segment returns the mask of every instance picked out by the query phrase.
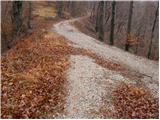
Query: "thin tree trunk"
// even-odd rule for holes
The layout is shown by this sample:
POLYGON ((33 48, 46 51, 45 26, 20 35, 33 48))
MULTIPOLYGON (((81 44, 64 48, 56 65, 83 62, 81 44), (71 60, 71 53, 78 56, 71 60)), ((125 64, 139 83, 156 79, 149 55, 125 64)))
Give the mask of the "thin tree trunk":
POLYGON ((75 17, 77 13, 76 6, 76 5, 75 1, 72 1, 71 4, 70 11, 72 12, 70 12, 72 16, 74 16, 75 17))
POLYGON ((13 32, 13 36, 16 36, 17 35, 20 28, 22 24, 22 1, 13 1, 12 8, 12 18, 13 32))
POLYGON ((104 1, 103 10, 103 25, 106 17, 106 1, 104 1))
POLYGON ((94 14, 95 10, 96 4, 94 4, 91 12, 90 19, 93 19, 95 15, 94 16, 95 12, 94 14))
POLYGON ((115 17, 115 10, 116 2, 114 0, 112 3, 112 14, 111 25, 110 38, 110 45, 113 45, 114 43, 114 23, 115 19, 114 21, 115 17))
POLYGON ((98 32, 99 30, 99 13, 98 15, 99 12, 100 4, 99 2, 97 9, 96 18, 96 22, 95 31, 98 32))
POLYGON ((28 24, 28 29, 32 29, 31 23, 32 11, 32 4, 30 0, 29 3, 29 11, 28 24))
POLYGON ((104 1, 101 1, 100 4, 100 14, 99 27, 98 36, 99 34, 99 39, 102 41, 104 41, 104 11, 105 13, 104 8, 104 1))
POLYGON ((153 35, 155 27, 158 14, 159 5, 158 3, 156 11, 155 16, 154 22, 152 27, 151 38, 149 46, 148 54, 147 57, 150 58, 151 54, 152 43, 153 37, 155 35, 153 35))
POLYGON ((56 3, 57 9, 57 13, 59 17, 62 17, 62 11, 63 5, 63 1, 57 1, 56 3))
POLYGON ((66 11, 71 12, 69 11, 70 9, 70 3, 72 2, 68 1, 67 0, 66 11))
POLYGON ((48 3, 48 6, 51 6, 51 1, 46 2, 48 3))
POLYGON ((126 51, 128 51, 130 46, 129 43, 129 38, 131 30, 132 17, 133 9, 133 1, 130 2, 129 15, 128 21, 127 34, 127 38, 125 48, 126 51))

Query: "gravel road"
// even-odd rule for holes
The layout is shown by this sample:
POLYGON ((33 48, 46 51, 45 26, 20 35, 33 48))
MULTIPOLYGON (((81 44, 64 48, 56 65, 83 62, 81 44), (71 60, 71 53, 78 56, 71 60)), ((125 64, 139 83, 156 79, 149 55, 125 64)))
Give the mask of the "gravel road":
POLYGON ((109 70, 102 67, 95 63, 94 60, 86 56, 78 55, 71 55, 69 59, 71 66, 66 72, 67 73, 67 77, 68 83, 66 86, 68 90, 68 95, 66 100, 65 111, 65 115, 63 115, 63 118, 72 118, 76 119, 81 118, 92 118, 112 118, 114 113, 115 112, 114 107, 111 102, 112 95, 111 94, 114 89, 121 82, 129 82, 133 84, 134 84, 133 81, 132 81, 127 78, 126 78, 114 71, 109 70), (105 107, 103 106, 105 106, 107 113, 105 113, 105 117, 104 117, 104 113, 100 111, 105 107), (103 97, 104 98, 106 99, 104 101, 103 97))
MULTIPOLYGON (((70 56, 70 60, 71 66, 67 72, 68 82, 67 88, 69 92, 66 102, 65 111, 66 114, 62 118, 103 118, 103 113, 99 112, 101 108, 105 105, 102 99, 106 95, 108 96, 106 108, 114 113, 114 107, 110 103, 110 94, 119 81, 124 81, 134 82, 115 72, 116 71, 111 71, 107 69, 103 68, 95 63, 92 59, 85 56, 70 56)), ((97 40, 81 32, 69 23, 81 19, 76 19, 63 21, 53 26, 53 31, 54 31, 68 39, 73 47, 75 47, 87 49, 93 52, 107 60, 113 61, 122 65, 131 70, 142 74, 142 78, 141 80, 145 85, 151 92, 155 98, 159 97, 158 90, 159 92, 159 65, 157 61, 153 61, 142 57, 131 54, 113 46, 110 46, 100 42, 97 40)), ((112 118, 111 115, 107 114, 108 118, 112 118)))
POLYGON ((72 42, 74 47, 78 47, 90 50, 101 56, 106 59, 109 60, 113 61, 125 66, 130 69, 140 73, 143 74, 143 78, 142 80, 151 91, 155 97, 158 97, 160 95, 158 94, 159 88, 159 65, 157 61, 153 61, 139 56, 134 55, 124 51, 123 50, 116 47, 107 45, 81 32, 69 23, 76 21, 74 20, 81 20, 78 18, 76 19, 63 21, 59 23, 54 25, 53 30, 67 38, 68 40, 72 42))

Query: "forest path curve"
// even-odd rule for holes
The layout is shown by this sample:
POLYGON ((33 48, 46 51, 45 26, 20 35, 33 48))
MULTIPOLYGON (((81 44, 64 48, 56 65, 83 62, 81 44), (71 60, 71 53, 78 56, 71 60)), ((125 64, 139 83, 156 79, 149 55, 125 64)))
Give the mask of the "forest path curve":
POLYGON ((77 18, 75 19, 63 21, 57 24, 55 24, 53 30, 57 32, 58 34, 62 35, 66 38, 73 43, 74 43, 74 47, 77 47, 86 49, 90 50, 103 57, 109 60, 114 61, 130 68, 131 69, 147 76, 150 76, 154 81, 158 81, 159 73, 159 65, 157 61, 153 61, 146 58, 145 58, 126 52, 125 51, 113 46, 110 46, 99 41, 81 32, 73 26, 70 23, 81 19, 77 18))
MULTIPOLYGON (((112 71, 111 77, 113 77, 114 79, 106 79, 103 75, 104 72, 108 77, 110 72, 106 69, 100 68, 93 63, 94 61, 90 60, 89 58, 85 58, 85 56, 70 56, 71 68, 67 72, 68 85, 66 85, 69 92, 66 102, 65 110, 65 114, 62 118, 103 118, 103 114, 99 113, 100 108, 101 110, 101 105, 103 106, 103 102, 101 100, 102 97, 109 92, 113 90, 113 88, 109 88, 115 86, 116 83, 114 76, 118 76, 119 81, 128 80, 124 76, 120 77, 118 73, 112 71), (95 83, 102 80, 104 84, 107 89, 103 89, 103 84, 97 84, 95 83), (97 80, 97 71, 100 77, 97 80), (93 113, 99 114, 99 116, 95 116, 93 113), (95 108, 90 107, 93 105, 95 108), (101 104, 95 104, 100 102, 101 104), (110 82, 113 84, 111 86, 110 82), (99 111, 95 111, 95 109, 98 110, 99 111), (89 104, 92 103, 92 105, 89 104), (94 99, 91 98, 96 98, 94 99)), ((158 94, 159 88, 158 84, 159 72, 159 65, 157 61, 153 61, 124 51, 116 47, 107 45, 81 32, 69 23, 76 21, 74 20, 79 20, 79 18, 77 19, 63 21, 54 25, 53 30, 54 31, 68 39, 73 47, 81 48, 89 50, 93 52, 107 60, 112 61, 121 65, 122 65, 128 69, 142 74, 142 78, 141 80, 145 85, 150 90, 154 97, 158 98, 158 94)), ((114 111, 112 106, 108 100, 107 108, 113 109, 110 111, 114 111)), ((106 118, 112 118, 108 113, 106 118)), ((110 97, 108 95, 107 101, 110 97)), ((129 81, 133 81, 130 78, 129 81)), ((61 118, 61 114, 59 117, 61 118)))

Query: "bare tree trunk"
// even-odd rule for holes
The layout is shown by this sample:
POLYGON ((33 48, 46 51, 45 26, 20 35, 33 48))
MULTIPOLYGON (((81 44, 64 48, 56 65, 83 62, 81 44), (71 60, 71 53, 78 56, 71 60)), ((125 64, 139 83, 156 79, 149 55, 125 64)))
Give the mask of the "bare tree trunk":
POLYGON ((57 10, 57 15, 60 17, 62 17, 62 11, 63 5, 63 1, 58 1, 56 2, 57 10))
MULTIPOLYGON (((136 49, 135 47, 135 52, 133 53, 138 54, 139 41, 139 37, 137 40, 136 49)), ((139 26, 139 28, 137 30, 136 34, 134 35, 139 36, 140 36, 141 26, 139 26)))
POLYGON ((131 30, 132 17, 133 9, 133 1, 130 2, 129 15, 128 21, 127 34, 127 38, 125 48, 126 51, 128 51, 130 46, 129 43, 129 38, 131 30))
POLYGON ((104 8, 105 13, 104 18, 104 25, 107 24, 108 21, 110 17, 110 13, 108 9, 107 10, 108 3, 107 5, 107 1, 103 2, 105 3, 104 8))
POLYGON ((107 5, 106 1, 104 1, 103 10, 103 24, 106 24, 104 23, 106 16, 106 10, 105 12, 106 8, 106 4, 107 5))
POLYGON ((96 4, 94 4, 92 9, 91 12, 90 19, 94 19, 95 13, 96 4))
POLYGON ((114 23, 115 19, 114 21, 115 17, 115 10, 116 2, 114 0, 112 3, 112 14, 111 25, 110 38, 110 45, 113 45, 114 43, 114 23))
POLYGON ((65 5, 64 11, 65 11, 69 12, 70 6, 70 1, 67 1, 65 5))
POLYGON ((71 15, 75 17, 77 13, 76 6, 76 2, 74 1, 72 1, 70 7, 70 11, 71 15))
POLYGON ((13 31, 13 35, 16 36, 17 35, 20 28, 22 24, 22 1, 13 1, 12 8, 12 19, 13 31))
POLYGON ((46 2, 48 3, 48 6, 51 6, 51 1, 46 2))
POLYGON ((97 11, 96 16, 96 22, 95 31, 98 32, 99 30, 99 16, 98 12, 99 14, 100 3, 98 3, 97 11))
POLYGON ((29 3, 29 11, 28 24, 28 29, 32 29, 31 23, 32 11, 32 4, 30 0, 29 3))
POLYGON ((104 1, 101 1, 100 4, 100 14, 99 12, 100 16, 99 20, 100 18, 99 23, 99 28, 98 35, 100 36, 98 36, 101 41, 104 41, 104 17, 105 13, 104 8, 104 1))
POLYGON ((151 54, 152 42, 154 34, 153 36, 153 34, 155 27, 156 22, 158 14, 159 7, 159 3, 157 6, 157 8, 155 13, 155 17, 154 22, 152 27, 151 38, 149 46, 148 54, 147 57, 150 58, 151 54))

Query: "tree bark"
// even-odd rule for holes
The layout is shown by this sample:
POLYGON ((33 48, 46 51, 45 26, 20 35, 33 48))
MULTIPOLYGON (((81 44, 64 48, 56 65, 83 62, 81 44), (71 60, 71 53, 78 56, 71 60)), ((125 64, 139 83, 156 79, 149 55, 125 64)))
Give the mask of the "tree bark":
POLYGON ((95 13, 96 4, 94 4, 92 9, 91 12, 90 19, 94 19, 95 13))
POLYGON ((48 6, 51 6, 51 1, 46 2, 48 3, 48 6))
POLYGON ((13 31, 13 36, 16 36, 17 35, 22 24, 22 1, 13 1, 12 8, 12 18, 11 16, 12 20, 12 24, 13 26, 12 25, 13 31))
POLYGON ((62 11, 63 5, 63 1, 58 1, 56 2, 57 10, 57 15, 60 17, 62 17, 62 11))
POLYGON ((152 42, 154 35, 153 35, 155 27, 158 14, 159 7, 159 3, 157 6, 157 8, 155 14, 154 22, 152 27, 151 38, 149 46, 148 54, 147 57, 150 58, 151 54, 152 42))
POLYGON ((113 45, 114 43, 114 28, 115 14, 115 10, 116 2, 114 0, 112 3, 112 14, 111 25, 110 38, 110 45, 113 45))
POLYGON ((126 51, 128 51, 130 46, 129 43, 129 38, 131 30, 132 17, 133 9, 133 1, 130 2, 129 15, 128 21, 127 32, 127 38, 125 48, 126 51))
POLYGON ((99 15, 100 13, 99 27, 98 36, 99 34, 98 38, 101 40, 99 41, 104 41, 104 17, 105 13, 104 8, 104 1, 101 1, 100 4, 100 11, 99 15))
POLYGON ((99 13, 100 3, 98 3, 97 11, 96 16, 96 22, 95 31, 98 32, 99 30, 99 19, 100 21, 99 17, 99 13))
POLYGON ((32 29, 31 23, 32 11, 32 4, 30 0, 29 3, 29 11, 28 24, 28 29, 32 29))

